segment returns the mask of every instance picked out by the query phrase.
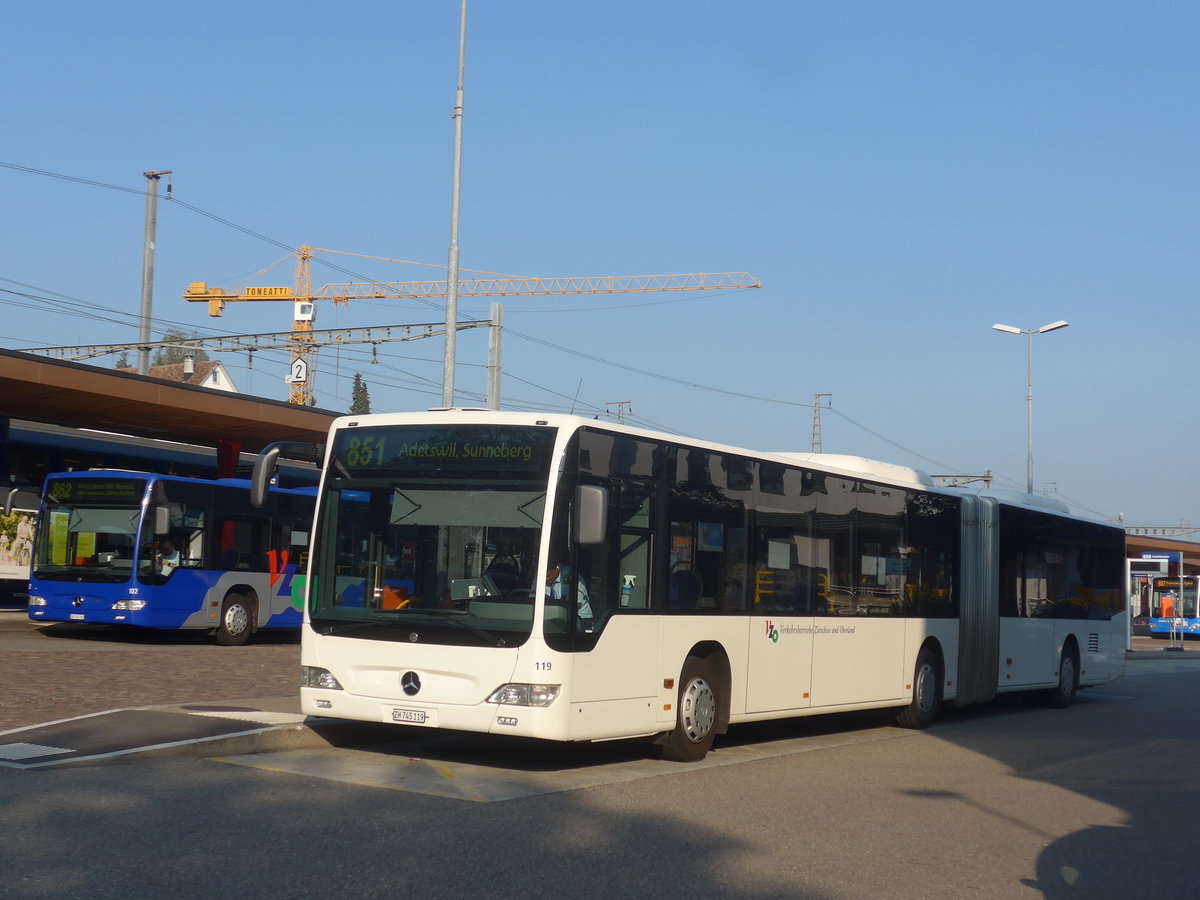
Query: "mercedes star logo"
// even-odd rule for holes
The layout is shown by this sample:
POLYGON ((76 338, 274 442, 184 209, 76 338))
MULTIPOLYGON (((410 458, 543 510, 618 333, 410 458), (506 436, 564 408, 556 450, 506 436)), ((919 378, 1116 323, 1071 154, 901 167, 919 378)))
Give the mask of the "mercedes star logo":
POLYGON ((72 600, 72 605, 77 608, 81 607, 84 603, 84 596, 77 596, 72 600))
POLYGON ((407 671, 401 678, 401 687, 405 694, 409 696, 414 696, 421 690, 421 684, 419 676, 414 671, 407 671))

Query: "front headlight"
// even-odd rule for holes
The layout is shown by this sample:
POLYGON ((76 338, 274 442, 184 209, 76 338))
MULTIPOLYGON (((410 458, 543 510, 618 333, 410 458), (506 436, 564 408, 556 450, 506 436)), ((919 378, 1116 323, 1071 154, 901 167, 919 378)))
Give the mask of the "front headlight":
POLYGON ((123 611, 139 611, 145 608, 146 604, 146 600, 122 600, 113 604, 112 609, 123 611))
POLYGON ((31 607, 43 607, 47 605, 47 601, 44 597, 35 595, 29 595, 28 604, 31 607))
POLYGON ((343 690, 342 686, 329 670, 319 667, 301 666, 301 676, 300 681, 301 687, 321 688, 332 690, 343 690))
POLYGON ((499 686, 486 701, 494 704, 533 707, 549 707, 557 697, 560 691, 561 685, 553 684, 538 684, 511 683, 499 686))

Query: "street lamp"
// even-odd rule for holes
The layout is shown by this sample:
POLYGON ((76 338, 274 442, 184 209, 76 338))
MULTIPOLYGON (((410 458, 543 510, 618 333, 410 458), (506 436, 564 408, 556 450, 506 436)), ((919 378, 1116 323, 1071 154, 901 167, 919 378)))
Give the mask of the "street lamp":
POLYGON ((1027 493, 1033 494, 1033 439, 1032 434, 1033 424, 1032 401, 1032 336, 1057 330, 1067 327, 1069 323, 1063 320, 1059 320, 1036 329, 1021 329, 1013 326, 997 323, 992 326, 993 330, 1014 334, 1023 334, 1028 336, 1027 393, 1027 493))

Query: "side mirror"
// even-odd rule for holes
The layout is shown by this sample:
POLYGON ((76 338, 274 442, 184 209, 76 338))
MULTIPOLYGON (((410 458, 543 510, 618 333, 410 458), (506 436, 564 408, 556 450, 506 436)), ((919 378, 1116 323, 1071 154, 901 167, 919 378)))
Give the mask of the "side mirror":
POLYGON ((268 491, 279 455, 293 459, 320 463, 323 455, 323 447, 319 445, 293 442, 277 442, 269 445, 262 450, 255 461, 251 478, 250 502, 253 507, 260 508, 265 504, 268 491))
POLYGON ((159 506, 155 508, 154 534, 159 535, 164 535, 168 533, 170 529, 170 512, 168 508, 163 506, 159 506))
POLYGON ((576 488, 575 507, 575 538, 578 544, 599 544, 605 542, 607 529, 608 493, 605 488, 592 485, 580 485, 576 488))

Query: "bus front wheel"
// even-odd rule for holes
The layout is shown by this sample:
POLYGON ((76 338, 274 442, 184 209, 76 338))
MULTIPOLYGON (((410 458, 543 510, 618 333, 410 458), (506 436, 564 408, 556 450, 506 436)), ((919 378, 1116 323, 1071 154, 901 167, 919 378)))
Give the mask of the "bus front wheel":
POLYGON ((719 713, 720 693, 715 669, 708 659, 690 655, 685 661, 681 675, 677 700, 677 722, 675 728, 663 737, 656 746, 657 755, 663 759, 681 762, 694 762, 704 758, 712 746, 720 719, 719 713))
POLYGON ((1070 706, 1075 698, 1078 686, 1078 657, 1073 645, 1069 645, 1064 648, 1060 664, 1058 685, 1048 691, 1043 695, 1047 704, 1053 708, 1064 709, 1070 706))
POLYGON ((251 633, 252 611, 248 599, 240 594, 229 594, 223 602, 219 622, 215 637, 217 644, 225 646, 239 646, 246 643, 251 633))

